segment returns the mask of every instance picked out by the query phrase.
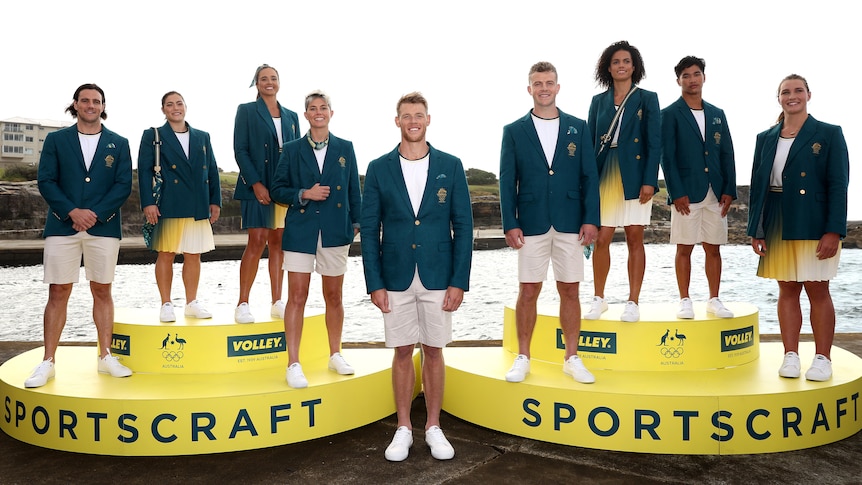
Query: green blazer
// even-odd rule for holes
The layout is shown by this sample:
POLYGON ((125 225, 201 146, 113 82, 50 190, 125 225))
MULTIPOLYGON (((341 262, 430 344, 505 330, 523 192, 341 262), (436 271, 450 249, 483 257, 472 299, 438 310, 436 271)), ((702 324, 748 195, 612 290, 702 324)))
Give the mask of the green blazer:
POLYGON ((129 197, 132 187, 132 165, 128 140, 103 127, 94 158, 88 170, 85 165, 77 131, 77 124, 48 134, 45 140, 38 169, 38 186, 41 194, 49 206, 49 212, 42 237, 74 235, 75 231, 69 213, 76 208, 93 210, 98 218, 98 222, 86 232, 95 236, 122 238, 121 207, 129 197))
MULTIPOLYGON (((259 98, 257 101, 239 105, 235 119, 234 140, 234 150, 236 162, 240 170, 234 195, 236 200, 255 200, 252 186, 259 181, 269 189, 272 183, 282 148, 279 144, 273 120, 263 100, 259 98)), ((279 105, 283 144, 300 137, 298 118, 296 113, 279 105)))
MULTIPOLYGON (((783 191, 781 199, 782 227, 782 240, 819 240, 825 233, 832 232, 846 237, 846 230, 849 172, 849 159, 847 146, 840 126, 828 124, 809 116, 803 125, 792 144, 785 167, 782 173, 783 191)), ((757 135, 750 189, 748 236, 764 239, 763 214, 778 141, 783 122, 757 135)))
MULTIPOLYGON (((626 103, 624 112, 619 121, 620 131, 617 149, 625 199, 629 200, 639 198, 640 188, 645 185, 652 185, 657 192, 658 169, 661 157, 661 116, 658 99, 656 93, 638 88, 630 97, 626 103)), ((608 146, 599 156, 600 138, 606 132, 616 112, 614 105, 614 91, 612 86, 606 91, 593 97, 589 110, 588 125, 593 137, 599 173, 601 175, 609 150, 608 146)))
POLYGON ((270 192, 271 197, 278 202, 289 206, 286 218, 282 244, 282 250, 312 254, 316 252, 319 233, 323 247, 334 247, 348 245, 354 240, 354 224, 358 227, 361 207, 361 197, 356 159, 352 143, 330 134, 322 172, 319 168, 312 147, 305 136, 285 144, 270 192), (330 187, 330 196, 324 201, 300 200, 301 193, 318 183, 330 187))
POLYGON ((681 96, 678 100, 661 111, 662 131, 662 156, 661 163, 668 191, 668 204, 672 204, 673 200, 687 196, 691 203, 703 202, 711 185, 716 198, 720 200, 723 194, 737 198, 735 163, 733 145, 727 121, 723 110, 703 101, 706 139, 702 138, 700 128, 685 100, 681 96))
MULTIPOLYGON (((210 218, 210 205, 221 206, 221 195, 219 174, 208 133, 186 125, 189 132, 189 156, 187 157, 177 137, 167 122, 158 129, 161 143, 160 152, 160 163, 163 182, 159 210, 162 217, 173 218, 182 218, 193 217, 196 221, 210 218)), ((141 204, 142 209, 155 203, 151 188, 154 171, 155 148, 153 129, 148 129, 143 132, 139 149, 138 170, 141 204)))
POLYGON ((417 270, 424 287, 430 290, 443 290, 451 286, 468 291, 472 256, 472 215, 471 202, 465 174, 461 161, 453 156, 435 149, 429 145, 430 156, 427 182, 418 215, 414 214, 401 169, 398 148, 370 163, 366 174, 360 223, 363 261, 367 292, 385 288, 391 291, 404 291, 409 287, 417 270))
POLYGON ((548 165, 530 113, 504 128, 500 160, 500 201, 504 232, 519 227, 526 236, 544 234, 553 227, 556 231, 566 233, 579 233, 583 224, 600 225, 599 182, 590 133, 584 121, 559 111, 560 123, 556 147, 551 166, 548 165))

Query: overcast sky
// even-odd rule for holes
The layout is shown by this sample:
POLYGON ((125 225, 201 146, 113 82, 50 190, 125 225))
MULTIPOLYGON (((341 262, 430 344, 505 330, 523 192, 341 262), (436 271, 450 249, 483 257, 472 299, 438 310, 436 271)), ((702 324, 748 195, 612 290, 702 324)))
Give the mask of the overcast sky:
MULTIPOLYGON (((460 157, 466 167, 498 173, 502 126, 527 113, 532 103, 526 90, 528 68, 540 59, 555 63, 559 73, 559 108, 584 119, 592 96, 600 91, 592 77, 599 54, 609 43, 626 39, 642 51, 647 75, 640 87, 658 92, 662 108, 680 97, 672 67, 685 55, 696 55, 707 60, 704 99, 725 110, 734 141, 739 185, 748 185, 756 134, 772 126, 780 109, 775 95, 778 84, 786 74, 797 73, 808 78, 812 93, 808 112, 819 120, 842 125, 853 161, 862 127, 858 114, 844 104, 859 82, 858 51, 859 28, 848 11, 850 3, 835 1, 629 1, 604 2, 554 1, 532 2, 501 0, 490 2, 438 0, 425 2, 379 1, 194 2, 157 0, 146 2, 89 1, 85 2, 49 1, 4 3, 2 28, 4 44, 3 68, 0 77, 0 116, 72 121, 64 111, 77 85, 93 81, 105 89, 109 128, 130 139, 135 162, 142 130, 165 122, 160 109, 160 96, 173 89, 183 93, 188 107, 187 120, 193 127, 210 132, 218 165, 226 171, 237 170, 231 146, 236 105, 255 100, 256 90, 249 87, 256 66, 265 62, 279 69, 281 80, 280 103, 299 114, 303 133, 308 127, 302 115, 304 95, 321 88, 332 96, 334 114, 330 127, 334 134, 353 141, 362 174, 370 161, 392 150, 400 138, 394 122, 396 100, 403 94, 418 89, 429 99, 431 120, 427 139, 436 147, 460 157)), ((862 184, 855 169, 851 171, 849 218, 862 221, 862 184)))

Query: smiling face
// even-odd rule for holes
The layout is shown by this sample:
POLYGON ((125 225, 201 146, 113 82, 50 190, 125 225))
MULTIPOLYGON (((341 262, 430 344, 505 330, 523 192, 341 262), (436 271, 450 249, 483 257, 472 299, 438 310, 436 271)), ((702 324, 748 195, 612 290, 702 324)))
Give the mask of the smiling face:
POLYGON ((322 97, 313 97, 308 103, 304 116, 309 122, 311 128, 326 128, 334 112, 330 108, 326 100, 322 97))
POLYGON ((788 79, 783 81, 779 87, 778 96, 778 100, 785 115, 791 115, 807 112, 807 103, 810 99, 811 95, 804 80, 798 79, 788 79))
POLYGON ((257 76, 256 85, 260 96, 274 96, 278 93, 280 85, 278 75, 275 69, 267 67, 260 70, 257 76))
POLYGON ((530 84, 528 87, 528 92, 533 98, 535 108, 554 107, 556 96, 559 92, 560 86, 557 82, 557 73, 550 71, 534 72, 529 76, 530 84))
POLYGON ((79 121, 89 124, 99 123, 104 109, 104 105, 101 93, 94 89, 83 89, 78 94, 78 98, 73 101, 73 106, 76 112, 79 121))
POLYGON ((686 95, 699 96, 702 94, 702 88, 705 81, 705 75, 697 65, 692 65, 682 71, 677 79, 677 83, 682 89, 682 93, 686 95))
POLYGON ((427 128, 430 124, 430 118, 424 105, 420 103, 402 103, 398 110, 398 115, 395 119, 396 126, 400 128, 403 141, 410 142, 419 142, 424 141, 427 128))
POLYGON ((181 95, 174 93, 165 97, 162 107, 162 111, 169 122, 174 123, 183 123, 186 112, 186 106, 181 95))
POLYGON ((626 50, 617 50, 612 56, 608 70, 612 78, 615 82, 620 81, 626 81, 631 79, 634 72, 634 66, 631 53, 626 50))

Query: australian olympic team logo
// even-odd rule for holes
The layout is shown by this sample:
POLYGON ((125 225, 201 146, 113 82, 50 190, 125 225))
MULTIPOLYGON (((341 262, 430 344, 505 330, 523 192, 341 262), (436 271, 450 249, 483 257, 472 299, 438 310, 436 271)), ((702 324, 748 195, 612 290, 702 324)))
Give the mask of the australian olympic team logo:
POLYGON ((667 359, 676 359, 681 357, 684 353, 684 346, 687 335, 679 333, 678 329, 675 329, 675 333, 671 336, 669 329, 666 329, 666 332, 662 335, 658 344, 660 354, 667 359))
POLYGON ((179 337, 178 333, 174 333, 172 338, 172 333, 168 333, 162 341, 160 349, 162 352, 162 357, 168 362, 177 362, 184 357, 184 347, 187 342, 184 338, 179 337))

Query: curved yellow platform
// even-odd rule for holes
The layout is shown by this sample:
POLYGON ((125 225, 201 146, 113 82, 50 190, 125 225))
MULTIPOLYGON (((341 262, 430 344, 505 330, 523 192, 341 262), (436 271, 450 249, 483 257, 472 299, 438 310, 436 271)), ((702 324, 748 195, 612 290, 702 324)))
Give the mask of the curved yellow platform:
MULTIPOLYGON (((624 305, 615 303, 597 320, 582 320, 578 351, 590 369, 654 371, 704 370, 731 367, 755 361, 759 356, 759 343, 758 310, 754 305, 743 303, 726 303, 736 316, 727 320, 706 314, 705 304, 695 304, 695 320, 676 319, 677 304, 663 304, 644 304, 640 306, 641 320, 636 323, 626 323, 618 320, 624 305)), ((558 306, 540 306, 531 346, 531 359, 554 363, 562 363, 565 353, 564 340, 560 329, 558 306)), ((504 311, 503 347, 517 355, 518 349, 514 308, 507 306, 504 311)))
MULTIPOLYGON (((357 373, 344 377, 328 370, 328 350, 322 316, 307 316, 301 352, 302 365, 310 386, 305 389, 292 389, 285 383, 286 352, 259 345, 246 355, 231 355, 234 340, 278 331, 281 321, 242 325, 217 317, 212 320, 179 320, 170 325, 154 323, 130 324, 134 311, 117 312, 125 321, 117 324, 113 347, 125 345, 126 353, 115 354, 136 372, 132 377, 120 379, 96 373, 97 351, 96 347, 61 347, 57 354, 56 377, 40 388, 26 389, 22 384, 42 358, 42 347, 14 357, 0 366, 0 395, 4 401, 0 429, 15 439, 45 448, 92 454, 140 456, 203 454, 253 449, 311 440, 365 425, 395 413, 391 382, 392 349, 345 349, 342 353, 357 373), (164 351, 182 353, 182 357, 165 366, 164 351), (166 342, 166 349, 159 348, 167 332, 177 336, 166 342), (155 347, 151 335, 162 335, 155 347)), ((419 354, 414 357, 418 376, 419 354)))
MULTIPOLYGON (((834 378, 823 383, 781 378, 776 373, 784 355, 780 343, 755 344, 751 352, 759 352, 760 358, 745 364, 707 370, 694 370, 679 366, 668 371, 654 360, 644 363, 644 370, 631 370, 638 360, 654 354, 655 341, 652 337, 618 350, 614 368, 600 367, 581 346, 580 354, 597 379, 593 385, 580 384, 562 372, 562 352, 557 362, 549 362, 556 347, 534 339, 533 349, 544 355, 545 359, 532 358, 530 373, 523 383, 507 383, 504 378, 516 354, 509 348, 448 348, 444 352, 447 370, 443 409, 459 418, 491 429, 542 441, 606 450, 670 454, 747 454, 796 450, 835 442, 861 431, 860 394, 862 390, 862 359, 842 349, 832 348, 834 378)), ((626 342, 626 332, 636 332, 640 326, 682 325, 675 321, 628 324, 617 322, 584 322, 584 329, 594 329, 598 325, 613 325, 621 341, 626 342)), ((696 340, 688 336, 685 354, 703 352, 718 355, 716 339, 696 340)), ((802 344, 803 374, 814 355, 813 344, 802 344)), ((718 326, 703 332, 721 334, 724 323, 698 320, 689 325, 718 326)), ((507 317, 504 332, 511 332, 515 321, 507 317)), ((543 315, 545 325, 555 321, 555 317, 543 315)), ((642 305, 642 315, 656 313, 642 305)))

